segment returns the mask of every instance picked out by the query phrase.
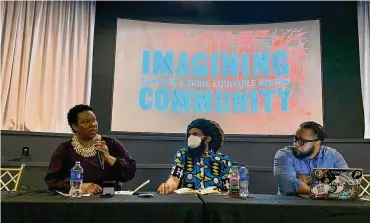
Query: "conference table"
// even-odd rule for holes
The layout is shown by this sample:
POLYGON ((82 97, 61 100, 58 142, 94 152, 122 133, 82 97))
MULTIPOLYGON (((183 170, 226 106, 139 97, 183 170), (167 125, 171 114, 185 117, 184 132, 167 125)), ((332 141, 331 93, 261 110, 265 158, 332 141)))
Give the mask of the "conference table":
POLYGON ((252 194, 246 199, 234 199, 227 196, 215 196, 201 195, 200 198, 204 203, 203 214, 203 222, 220 223, 254 222, 265 223, 342 223, 370 223, 370 202, 361 200, 351 201, 327 200, 313 200, 305 198, 290 196, 267 195, 259 194, 252 194))
POLYGON ((210 223, 234 223, 246 222, 251 223, 255 222, 262 223, 307 223, 332 223, 370 223, 370 202, 358 200, 354 201, 316 201, 298 197, 289 197, 273 195, 252 194, 246 199, 236 199, 221 195, 156 195, 152 198, 141 198, 134 196, 117 195, 111 198, 101 198, 97 196, 93 196, 78 198, 71 198, 52 193, 34 193, 18 195, 2 193, 1 209, 1 222, 12 223, 29 223, 38 222, 68 223, 87 222, 91 223, 126 222, 134 223, 138 222, 163 223, 169 222, 210 223))
POLYGON ((168 223, 180 222, 187 223, 200 223, 202 215, 202 201, 195 195, 177 195, 155 196, 152 198, 140 198, 137 196, 132 196, 116 195, 110 198, 101 198, 97 195, 93 196, 77 198, 70 198, 54 193, 36 193, 10 196, 2 193, 1 210, 1 222, 8 223, 100 223, 116 223, 114 222, 143 223, 168 223))

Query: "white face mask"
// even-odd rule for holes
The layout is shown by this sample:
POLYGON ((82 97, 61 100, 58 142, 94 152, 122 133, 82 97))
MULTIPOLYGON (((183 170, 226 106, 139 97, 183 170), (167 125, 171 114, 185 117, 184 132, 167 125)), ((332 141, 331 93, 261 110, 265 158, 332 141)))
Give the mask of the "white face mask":
POLYGON ((191 135, 190 135, 188 139, 188 147, 192 149, 199 147, 201 143, 201 138, 197 136, 191 135))

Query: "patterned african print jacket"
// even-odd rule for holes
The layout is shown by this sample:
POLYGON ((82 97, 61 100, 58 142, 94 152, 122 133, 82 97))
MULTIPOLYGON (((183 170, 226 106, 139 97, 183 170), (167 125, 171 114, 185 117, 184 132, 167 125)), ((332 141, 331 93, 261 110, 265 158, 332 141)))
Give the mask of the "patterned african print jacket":
POLYGON ((202 157, 198 157, 194 159, 188 154, 188 148, 183 148, 178 151, 175 156, 172 168, 171 175, 181 179, 179 187, 181 188, 185 187, 193 189, 201 189, 206 188, 212 186, 216 186, 221 189, 222 185, 222 179, 227 178, 231 171, 231 162, 229 157, 219 152, 211 151, 207 153, 202 157))

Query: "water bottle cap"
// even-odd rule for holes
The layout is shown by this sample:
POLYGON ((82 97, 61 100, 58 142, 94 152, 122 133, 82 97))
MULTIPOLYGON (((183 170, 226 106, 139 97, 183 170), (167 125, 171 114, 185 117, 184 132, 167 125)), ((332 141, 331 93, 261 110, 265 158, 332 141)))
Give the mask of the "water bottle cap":
POLYGON ((233 162, 232 165, 234 166, 238 166, 238 162, 233 162))
POLYGON ((74 163, 79 164, 80 164, 80 161, 77 161, 74 163))
POLYGON ((240 166, 242 167, 245 167, 245 164, 243 163, 242 162, 240 166))

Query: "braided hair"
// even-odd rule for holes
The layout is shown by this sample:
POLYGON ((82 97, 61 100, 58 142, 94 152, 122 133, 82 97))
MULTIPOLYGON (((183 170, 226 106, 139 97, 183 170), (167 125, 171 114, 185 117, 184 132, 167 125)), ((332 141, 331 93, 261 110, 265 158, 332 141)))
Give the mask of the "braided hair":
POLYGON ((326 136, 324 131, 323 126, 315 122, 311 121, 309 121, 302 123, 300 126, 300 128, 304 129, 308 129, 312 130, 313 134, 317 136, 317 137, 321 142, 321 144, 324 140, 326 136))
POLYGON ((205 119, 203 118, 199 118, 194 120, 188 125, 187 130, 187 137, 189 137, 189 131, 193 128, 197 128, 201 130, 205 136, 211 137, 211 141, 209 143, 209 149, 214 151, 216 152, 221 148, 225 138, 224 133, 222 129, 219 124, 214 121, 205 119))

